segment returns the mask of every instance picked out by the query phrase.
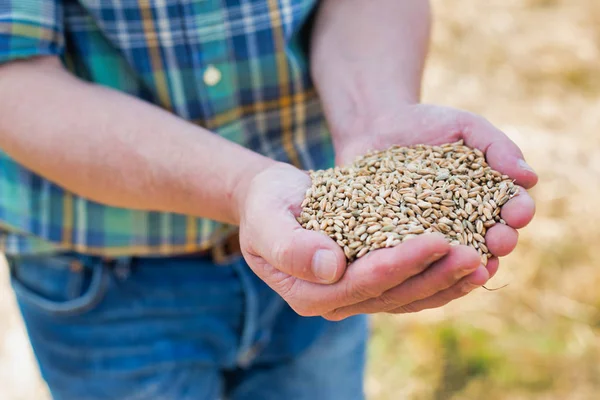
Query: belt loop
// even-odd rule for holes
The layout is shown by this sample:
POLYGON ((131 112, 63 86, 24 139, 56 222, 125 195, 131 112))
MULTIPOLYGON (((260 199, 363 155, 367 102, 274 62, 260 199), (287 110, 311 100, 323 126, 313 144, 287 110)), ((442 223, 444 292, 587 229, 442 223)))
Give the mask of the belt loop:
POLYGON ((214 263, 218 265, 223 265, 227 264, 228 257, 226 253, 225 245, 222 241, 211 248, 211 256, 214 263))
POLYGON ((229 265, 235 262, 238 257, 241 256, 241 252, 239 238, 239 232, 235 231, 230 235, 223 239, 213 246, 210 250, 212 261, 217 265, 229 265))
POLYGON ((133 257, 117 257, 110 260, 114 273, 114 274, 118 279, 123 281, 129 278, 131 274, 132 263, 133 257))

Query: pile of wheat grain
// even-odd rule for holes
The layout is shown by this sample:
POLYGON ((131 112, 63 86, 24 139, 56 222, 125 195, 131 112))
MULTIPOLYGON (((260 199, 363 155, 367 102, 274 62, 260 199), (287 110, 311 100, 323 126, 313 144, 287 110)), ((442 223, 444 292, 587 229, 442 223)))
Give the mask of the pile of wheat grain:
POLYGON ((517 188, 509 177, 490 168, 481 150, 468 148, 462 141, 438 146, 419 145, 410 147, 395 146, 384 151, 371 153, 359 158, 350 166, 310 172, 313 186, 307 190, 298 221, 306 229, 323 232, 336 241, 343 249, 347 259, 351 261, 379 248, 392 247, 416 235, 431 232, 442 232, 451 244, 466 244, 478 250, 485 265, 490 255, 485 243, 485 231, 497 222, 504 223, 500 216, 501 206, 517 193, 517 188))

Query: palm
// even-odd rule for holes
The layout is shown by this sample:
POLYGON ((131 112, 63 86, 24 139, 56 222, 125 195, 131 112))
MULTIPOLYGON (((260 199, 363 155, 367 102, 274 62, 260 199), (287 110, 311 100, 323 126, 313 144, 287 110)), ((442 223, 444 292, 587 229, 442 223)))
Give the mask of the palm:
POLYGON ((432 145, 452 142, 462 139, 468 145, 483 151, 490 166, 512 177, 522 188, 519 195, 503 207, 502 216, 509 226, 498 225, 489 230, 486 236, 490 251, 497 256, 503 256, 511 252, 516 245, 518 235, 515 229, 521 228, 528 224, 534 213, 534 202, 524 189, 534 186, 537 181, 537 177, 534 172, 523 168, 518 162, 524 157, 518 147, 499 130, 482 118, 470 113, 450 108, 424 104, 417 104, 404 107, 395 114, 381 117, 365 126, 360 126, 367 134, 349 136, 352 140, 343 141, 337 149, 337 164, 348 164, 358 156, 370 150, 381 150, 394 145, 432 144, 432 145))
POLYGON ((387 312, 406 312, 439 306, 465 294, 473 288, 467 285, 482 285, 490 275, 484 268, 479 267, 479 257, 473 249, 451 248, 440 234, 423 235, 393 248, 378 250, 353 263, 352 268, 346 269, 345 257, 339 245, 322 233, 303 229, 296 220, 306 190, 311 184, 309 175, 290 166, 278 165, 264 171, 253 180, 244 204, 240 227, 240 238, 245 259, 256 274, 278 293, 301 315, 321 315, 335 320, 360 313, 387 312), (310 271, 314 255, 322 249, 331 250, 337 259, 331 261, 338 266, 335 279, 325 282, 310 271), (429 271, 424 274, 420 273, 425 269, 429 271))

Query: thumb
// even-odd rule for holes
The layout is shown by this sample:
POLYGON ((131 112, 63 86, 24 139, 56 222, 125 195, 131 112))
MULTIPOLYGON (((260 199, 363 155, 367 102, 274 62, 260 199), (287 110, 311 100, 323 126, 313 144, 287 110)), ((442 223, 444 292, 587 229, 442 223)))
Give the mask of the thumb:
POLYGON ((303 280, 318 283, 330 284, 338 281, 342 276, 346 268, 346 259, 342 250, 334 241, 324 234, 302 228, 296 220, 292 213, 288 211, 280 216, 270 215, 267 223, 262 226, 252 241, 254 250, 268 263, 278 270, 303 280))
POLYGON ((529 165, 525 161, 522 153, 518 146, 504 133, 484 118, 467 113, 465 113, 466 116, 463 121, 465 143, 470 146, 478 148, 484 152, 487 161, 492 168, 515 179, 516 183, 526 188, 530 188, 536 185, 538 179, 537 175, 529 165))

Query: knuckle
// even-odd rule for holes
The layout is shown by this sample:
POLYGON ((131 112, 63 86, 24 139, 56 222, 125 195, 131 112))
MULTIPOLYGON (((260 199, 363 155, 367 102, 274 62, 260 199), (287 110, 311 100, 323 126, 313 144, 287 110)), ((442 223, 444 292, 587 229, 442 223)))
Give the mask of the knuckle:
POLYGON ((284 299, 289 302, 295 297, 297 279, 292 276, 285 274, 281 274, 282 278, 277 280, 272 283, 273 289, 284 299))
POLYGON ((453 275, 453 279, 449 282, 448 282, 446 288, 450 288, 454 285, 460 285, 460 281, 468 274, 466 271, 462 270, 457 270, 453 275))
POLYGON ((366 284, 360 281, 358 281, 353 283, 346 286, 345 294, 345 298, 350 300, 354 302, 354 303, 362 301, 366 299, 374 298, 380 296, 381 292, 375 289, 370 287, 366 284))
POLYGON ((413 303, 409 303, 399 307, 394 310, 394 313, 402 314, 415 313, 421 311, 421 308, 417 306, 413 303))
POLYGON ((410 276, 415 276, 420 274, 424 274, 428 275, 430 270, 426 268, 430 265, 426 262, 421 262, 419 263, 415 263, 406 267, 407 272, 409 277, 410 276))
POLYGON ((293 251, 293 246, 287 241, 281 240, 273 243, 272 248, 272 253, 273 259, 276 264, 275 266, 285 270, 287 266, 287 262, 292 259, 293 251))
POLYGON ((465 274, 465 270, 461 267, 447 272, 444 281, 445 279, 445 287, 448 288, 460 281, 465 274))
POLYGON ((388 290, 388 292, 383 293, 376 299, 377 301, 378 308, 384 311, 387 310, 393 309, 397 307, 398 307, 398 303, 392 294, 390 294, 388 290))
POLYGON ((436 277, 436 272, 439 268, 433 267, 423 271, 419 273, 414 274, 410 282, 412 282, 417 285, 422 289, 421 291, 427 292, 428 290, 423 289, 435 289, 439 284, 439 277, 436 277))

